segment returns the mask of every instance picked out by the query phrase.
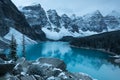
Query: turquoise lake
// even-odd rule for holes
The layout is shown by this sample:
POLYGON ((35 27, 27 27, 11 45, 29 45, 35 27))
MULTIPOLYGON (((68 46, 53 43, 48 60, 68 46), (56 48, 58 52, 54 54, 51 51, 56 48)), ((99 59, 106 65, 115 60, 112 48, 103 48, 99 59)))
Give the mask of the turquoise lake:
MULTIPOLYGON (((81 72, 85 73, 98 80, 120 80, 120 68, 119 66, 114 64, 111 60, 111 55, 107 53, 102 52, 94 50, 89 50, 83 49, 72 47, 68 44, 70 43, 62 42, 41 42, 43 43, 36 44, 26 45, 26 58, 29 60, 35 60, 40 57, 51 57, 58 58, 64 60, 64 61, 67 65, 67 70, 69 70, 71 72, 81 72)), ((21 53, 22 47, 20 46, 19 45, 18 50, 19 55, 21 54, 20 51, 21 53)))

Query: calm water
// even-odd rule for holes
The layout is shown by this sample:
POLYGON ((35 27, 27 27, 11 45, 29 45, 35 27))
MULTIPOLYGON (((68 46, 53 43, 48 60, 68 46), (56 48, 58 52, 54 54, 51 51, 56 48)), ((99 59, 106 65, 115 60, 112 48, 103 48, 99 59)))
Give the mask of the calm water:
MULTIPOLYGON (((27 59, 30 60, 34 60, 40 57, 52 57, 59 58, 63 60, 64 60, 67 65, 67 70, 71 71, 72 72, 81 72, 89 74, 91 76, 96 79, 101 80, 120 80, 120 69, 117 65, 116 67, 112 62, 111 64, 110 58, 111 60, 110 56, 112 56, 105 53, 99 51, 91 50, 82 49, 76 48, 71 48, 69 44, 64 42, 45 42, 41 43, 32 45, 28 45, 25 47, 27 47, 26 51, 27 55, 27 59)), ((21 47, 18 48, 18 53, 21 54, 20 51, 21 51, 21 47)))

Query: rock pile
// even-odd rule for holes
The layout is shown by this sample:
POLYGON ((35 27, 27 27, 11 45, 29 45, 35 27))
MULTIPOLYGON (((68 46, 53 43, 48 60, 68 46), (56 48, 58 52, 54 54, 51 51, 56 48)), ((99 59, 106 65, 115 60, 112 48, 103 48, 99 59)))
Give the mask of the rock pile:
POLYGON ((71 73, 66 70, 66 64, 61 60, 54 58, 40 58, 35 61, 28 61, 24 58, 19 58, 16 62, 10 61, 5 61, 1 59, 0 60, 0 73, 2 72, 3 74, 3 71, 5 75, 2 77, 0 77, 0 80, 93 80, 92 78, 87 75, 80 73, 71 73), (6 67, 1 67, 4 66, 6 67))

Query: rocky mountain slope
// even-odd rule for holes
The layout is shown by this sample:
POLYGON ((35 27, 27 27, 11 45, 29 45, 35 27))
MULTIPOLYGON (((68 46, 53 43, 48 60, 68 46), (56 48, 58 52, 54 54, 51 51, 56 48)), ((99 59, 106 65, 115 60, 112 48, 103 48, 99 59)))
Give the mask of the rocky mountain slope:
POLYGON ((11 39, 11 35, 14 35, 18 43, 18 45, 21 39, 20 38, 19 39, 20 35, 24 34, 27 38, 26 41, 30 43, 35 40, 35 41, 39 41, 47 39, 45 37, 45 35, 41 29, 39 27, 39 32, 38 32, 33 28, 29 25, 25 18, 24 14, 21 13, 17 8, 11 1, 12 0, 0 0, 0 38, 1 38, 0 42, 2 47, 0 48, 3 48, 8 47, 4 44, 8 44, 10 39, 11 39), (14 30, 16 32, 13 32, 14 30), (12 29, 13 31, 11 31, 12 29), (16 34, 17 33, 19 34, 16 34))
MULTIPOLYGON (((34 30, 28 23, 25 18, 25 17, 17 8, 11 1, 12 0, 0 0, 0 36, 3 37, 7 34, 9 33, 11 27, 20 32, 23 34, 24 34, 28 37, 34 40, 40 40, 38 41, 43 40, 45 39, 45 37, 44 33, 40 30, 39 29, 39 33, 34 30)), ((14 36, 14 31, 13 34, 14 36)))
POLYGON ((120 16, 114 11, 106 16, 103 16, 98 9, 97 11, 96 11, 90 14, 87 14, 81 17, 77 16, 73 15, 75 16, 70 17, 65 14, 64 14, 60 16, 57 12, 58 11, 49 9, 51 10, 46 11, 42 8, 40 4, 36 4, 38 5, 34 5, 26 6, 21 9, 20 9, 23 14, 25 14, 25 16, 29 24, 38 31, 39 31, 39 28, 42 28, 42 31, 46 34, 47 38, 55 40, 61 39, 64 35, 65 36, 82 37, 91 35, 96 34, 102 33, 104 32, 116 30, 120 29, 120 16))

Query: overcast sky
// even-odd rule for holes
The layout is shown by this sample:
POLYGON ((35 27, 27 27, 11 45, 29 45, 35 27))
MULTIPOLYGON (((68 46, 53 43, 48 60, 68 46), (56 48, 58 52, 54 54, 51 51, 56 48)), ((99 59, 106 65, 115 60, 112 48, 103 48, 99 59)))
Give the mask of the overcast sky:
POLYGON ((46 10, 51 9, 56 9, 56 10, 60 15, 64 13, 68 14, 69 15, 73 14, 74 13, 78 15, 82 15, 93 12, 96 10, 100 10, 102 14, 106 15, 107 14, 111 12, 113 10, 120 11, 120 0, 11 0, 18 6, 23 6, 32 4, 36 4, 40 3, 42 7, 46 10))

